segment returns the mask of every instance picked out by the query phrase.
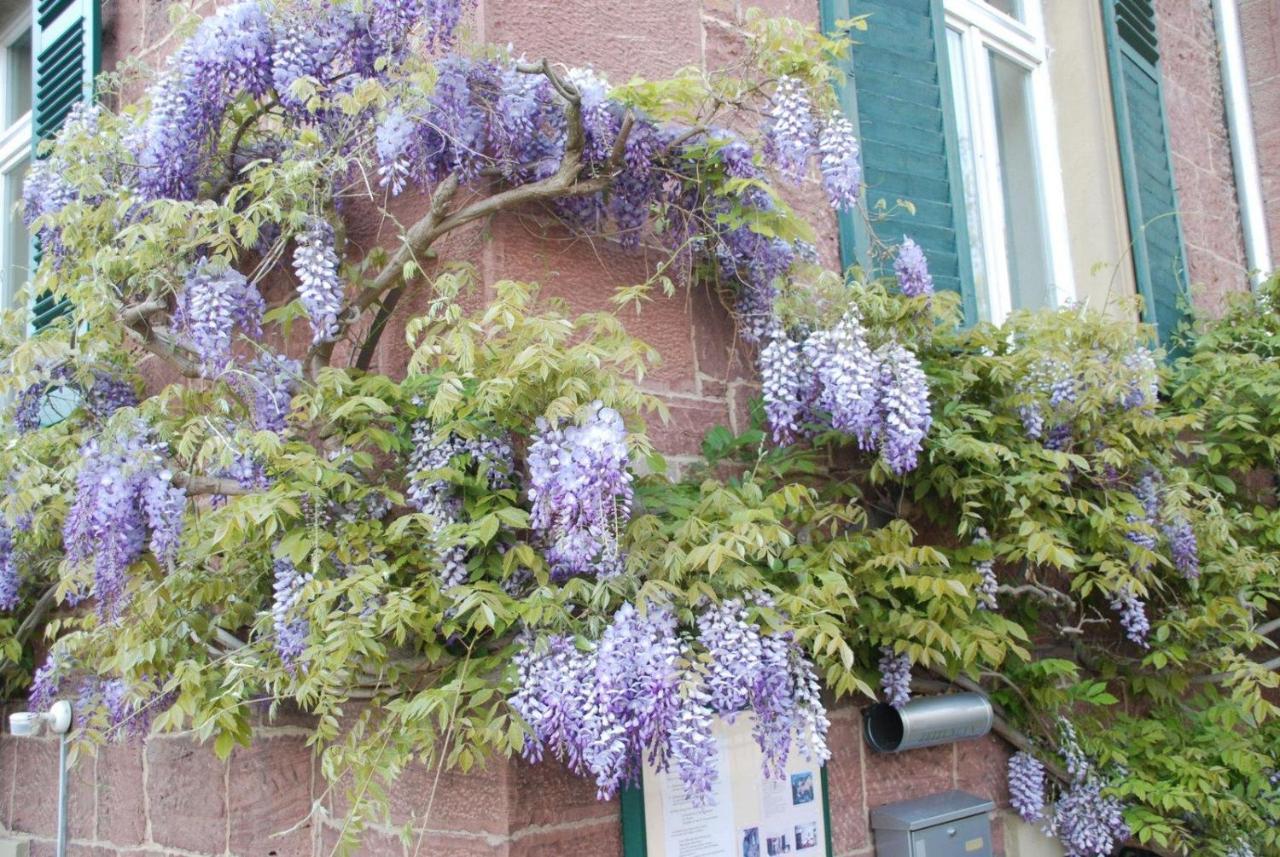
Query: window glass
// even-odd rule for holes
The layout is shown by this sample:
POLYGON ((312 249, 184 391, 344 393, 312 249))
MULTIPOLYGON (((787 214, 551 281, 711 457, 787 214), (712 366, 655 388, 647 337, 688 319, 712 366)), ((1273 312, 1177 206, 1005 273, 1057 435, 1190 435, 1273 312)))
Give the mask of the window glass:
POLYGON ((1020 0, 986 0, 987 4, 1008 15, 1018 20, 1022 20, 1022 12, 1020 0))
POLYGON ((1013 309, 1035 309, 1050 305, 1048 260, 1040 185, 1040 173, 1030 99, 1030 72, 1002 55, 990 53, 992 91, 1000 165, 998 174, 1002 187, 1010 292, 1013 309))
POLYGON ((983 234, 978 196, 979 188, 977 157, 978 152, 972 109, 968 96, 970 82, 966 74, 961 33, 948 28, 948 56, 956 117, 958 143, 962 172, 963 193, 976 300, 979 319, 991 320, 990 291, 985 264, 986 255, 982 239, 983 234))
POLYGON ((3 257, 6 263, 2 273, 3 281, 0 285, 6 307, 12 305, 18 291, 25 283, 29 275, 31 240, 20 213, 22 197, 22 187, 28 168, 28 162, 24 159, 2 176, 3 196, 0 201, 7 213, 5 220, 7 228, 3 238, 5 245, 3 257))
POLYGON ((32 104, 32 52, 31 31, 28 29, 7 46, 5 59, 6 65, 5 121, 7 125, 12 124, 31 110, 32 104))

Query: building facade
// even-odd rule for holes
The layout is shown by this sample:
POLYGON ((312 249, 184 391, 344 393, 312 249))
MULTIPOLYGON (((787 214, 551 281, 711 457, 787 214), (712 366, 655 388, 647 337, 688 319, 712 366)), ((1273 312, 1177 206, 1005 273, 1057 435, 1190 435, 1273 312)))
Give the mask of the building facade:
MULTIPOLYGON (((1168 338, 1187 298, 1209 313, 1249 285, 1251 268, 1270 267, 1250 241, 1242 199, 1257 198, 1272 243, 1280 242, 1280 0, 879 0, 640 0, 625 4, 556 0, 477 0, 471 25, 474 38, 573 65, 592 65, 614 80, 730 65, 740 53, 747 5, 825 26, 867 14, 841 98, 863 141, 868 209, 887 240, 910 234, 927 250, 939 286, 960 291, 971 319, 1000 320, 1014 309, 1082 301, 1115 313, 1142 313, 1168 338), (1239 12, 1256 159, 1239 156, 1225 85, 1219 2, 1239 12)), ((345 815, 341 789, 329 789, 308 746, 303 715, 265 716, 255 744, 223 761, 185 735, 108 746, 75 764, 70 795, 71 856, 133 855, 292 857, 329 854, 345 815)), ((369 831, 361 854, 442 857, 624 854, 622 806, 596 800, 594 785, 554 765, 494 760, 467 775, 411 767, 392 795, 392 821, 412 832, 406 844, 392 826, 369 831)), ((40 89, 48 22, 74 8, 85 29, 83 67, 109 70, 129 61, 157 65, 175 46, 167 2, 133 0, 41 0, 0 4, 0 250, 5 300, 12 300, 30 265, 29 240, 14 212, 34 136, 51 130, 58 92, 40 89)), ((860 710, 847 702, 833 710, 828 778, 833 853, 839 857, 874 854, 868 813, 884 803, 957 788, 995 801, 995 854, 1054 853, 1007 813, 1006 747, 996 736, 889 756, 872 752, 862 741, 860 710)), ((740 428, 756 381, 727 314, 708 294, 696 292, 650 305, 626 324, 660 351, 663 364, 647 382, 670 406, 671 421, 650 427, 655 443, 677 466, 697 455, 702 432, 718 423, 740 428)), ((644 256, 598 245, 589 251, 504 220, 468 231, 453 251, 473 261, 489 283, 508 277, 541 282, 578 311, 606 308, 613 286, 643 280, 644 256)), ((57 747, 54 739, 0 737, 0 842, 27 842, 32 855, 53 855, 57 747)), ((871 238, 865 223, 821 213, 820 255, 831 265, 857 263, 871 238)), ((402 336, 383 336, 376 368, 398 376, 408 360, 402 336)), ((816 186, 797 194, 797 203, 823 213, 816 186)), ((399 324, 423 307, 401 306, 399 324)))

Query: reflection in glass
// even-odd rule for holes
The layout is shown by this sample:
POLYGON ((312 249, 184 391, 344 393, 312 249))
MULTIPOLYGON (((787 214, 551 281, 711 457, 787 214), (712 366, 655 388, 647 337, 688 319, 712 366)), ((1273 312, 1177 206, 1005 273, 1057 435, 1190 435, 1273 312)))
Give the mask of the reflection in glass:
POLYGON ((978 315, 981 320, 992 320, 978 197, 979 182, 976 155, 973 112, 968 100, 968 85, 963 57, 964 53, 961 35, 957 31, 948 30, 948 56, 957 125, 957 132, 969 245, 978 315))
POLYGON ((31 31, 29 29, 7 46, 5 60, 7 66, 5 122, 6 126, 12 124, 28 112, 32 105, 32 54, 31 31))
POLYGON ((1031 111, 1030 72, 1003 56, 991 54, 991 73, 1005 217, 1005 227, 1012 309, 1031 309, 1051 306, 1053 301, 1049 293, 1048 258, 1035 138, 1031 111))
POLYGON ((0 274, 0 293, 3 297, 5 307, 12 306, 18 292, 27 281, 30 262, 31 240, 20 213, 22 194, 22 185, 26 175, 28 164, 25 160, 2 176, 3 194, 1 202, 9 214, 7 221, 7 233, 3 238, 7 245, 5 249, 8 264, 0 274))
POLYGON ((987 4, 1008 15, 1018 20, 1022 20, 1021 0, 986 0, 987 4))

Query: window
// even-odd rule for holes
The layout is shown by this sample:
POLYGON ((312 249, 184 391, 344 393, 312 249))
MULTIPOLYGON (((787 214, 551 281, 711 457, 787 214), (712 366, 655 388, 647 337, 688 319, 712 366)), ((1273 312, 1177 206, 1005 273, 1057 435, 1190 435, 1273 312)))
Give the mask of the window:
POLYGON ((1074 297, 1065 210, 1048 73, 1046 44, 1038 0, 944 0, 946 27, 946 61, 949 72, 962 186, 960 198, 967 226, 977 314, 981 319, 1000 323, 1013 310, 1053 306, 1074 297))
POLYGON ((12 306, 19 291, 28 279, 31 254, 31 241, 21 217, 22 186, 27 170, 31 152, 32 62, 32 45, 29 3, 0 2, 0 141, 0 298, 6 308, 12 306))

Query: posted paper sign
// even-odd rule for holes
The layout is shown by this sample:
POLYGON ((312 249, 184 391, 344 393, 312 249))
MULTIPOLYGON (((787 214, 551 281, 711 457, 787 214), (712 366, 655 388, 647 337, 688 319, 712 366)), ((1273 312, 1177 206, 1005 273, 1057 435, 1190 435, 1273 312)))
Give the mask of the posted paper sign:
POLYGON ((676 772, 659 773, 646 764, 643 779, 648 857, 774 857, 785 854, 797 857, 828 857, 820 767, 793 748, 783 780, 766 779, 763 774, 761 752, 751 734, 752 717, 743 713, 732 722, 718 721, 715 732, 718 746, 719 774, 708 806, 699 807, 688 801, 676 772))

